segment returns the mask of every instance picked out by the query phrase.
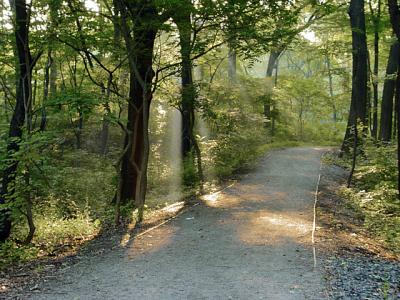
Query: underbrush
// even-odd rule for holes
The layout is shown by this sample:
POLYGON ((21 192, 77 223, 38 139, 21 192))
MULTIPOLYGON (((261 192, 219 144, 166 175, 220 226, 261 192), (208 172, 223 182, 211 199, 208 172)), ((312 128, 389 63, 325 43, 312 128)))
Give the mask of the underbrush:
POLYGON ((100 222, 98 219, 94 220, 86 214, 79 214, 71 219, 63 219, 50 215, 38 215, 35 215, 36 234, 33 242, 28 245, 21 244, 18 240, 20 237, 25 236, 28 230, 26 226, 20 225, 15 227, 11 239, 0 245, 0 255, 2 258, 0 261, 0 269, 8 266, 12 264, 24 262, 42 257, 55 256, 64 253, 70 253, 75 251, 82 243, 91 239, 98 234, 100 227, 100 222))
MULTIPOLYGON (((400 201, 398 197, 397 184, 397 158, 395 146, 377 146, 367 143, 364 147, 363 153, 357 158, 357 166, 354 174, 353 185, 349 188, 343 188, 339 193, 346 200, 345 205, 353 210, 360 216, 367 231, 386 247, 397 253, 400 253, 400 201)), ((330 158, 329 161, 336 163, 343 167, 350 168, 350 158, 334 159, 330 158)))
MULTIPOLYGON (((31 182, 29 193, 31 199, 33 220, 35 227, 35 234, 31 243, 24 245, 24 241, 29 231, 25 216, 26 206, 23 193, 16 200, 11 208, 11 214, 14 224, 11 237, 6 243, 0 245, 0 269, 12 264, 46 256, 56 256, 63 252, 72 252, 81 244, 97 235, 103 226, 111 222, 113 213, 110 209, 109 203, 113 196, 112 167, 108 161, 94 154, 82 150, 76 151, 65 151, 61 153, 54 148, 51 154, 47 153, 46 158, 40 161, 40 169, 31 169, 31 182)), ((17 183, 23 185, 23 181, 18 178, 17 183)), ((22 186, 17 190, 28 191, 22 186)))

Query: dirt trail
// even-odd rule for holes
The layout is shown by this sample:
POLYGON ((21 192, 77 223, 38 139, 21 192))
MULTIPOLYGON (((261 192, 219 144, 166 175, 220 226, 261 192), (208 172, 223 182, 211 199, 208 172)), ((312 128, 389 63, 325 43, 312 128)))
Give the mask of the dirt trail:
POLYGON ((62 271, 54 278, 39 286, 39 290, 25 297, 32 299, 275 299, 325 299, 322 275, 314 266, 313 251, 311 242, 314 196, 320 165, 320 158, 324 150, 316 148, 294 148, 273 152, 262 160, 259 167, 236 184, 219 193, 206 196, 203 204, 191 208, 174 220, 138 238, 130 240, 125 247, 85 259, 68 269, 62 271))

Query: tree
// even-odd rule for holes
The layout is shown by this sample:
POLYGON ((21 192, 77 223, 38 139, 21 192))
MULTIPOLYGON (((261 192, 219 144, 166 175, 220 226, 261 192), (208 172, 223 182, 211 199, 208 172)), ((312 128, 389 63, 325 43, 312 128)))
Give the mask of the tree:
MULTIPOLYGON (((276 49, 278 50, 273 50, 270 54, 268 61, 267 69, 266 73, 266 77, 268 81, 269 86, 267 88, 267 92, 265 98, 266 98, 264 102, 264 115, 266 127, 271 129, 271 134, 273 135, 274 134, 272 125, 274 121, 273 120, 272 108, 273 104, 272 97, 272 83, 273 73, 275 69, 277 71, 278 67, 279 57, 283 51, 282 49, 276 49)), ((277 78, 275 78, 275 83, 276 81, 277 78)), ((276 75, 277 77, 277 72, 276 71, 276 75)))
POLYGON ((384 82, 382 98, 381 106, 380 123, 379 140, 386 142, 390 142, 392 137, 393 119, 393 103, 395 91, 396 81, 396 74, 398 70, 398 65, 397 61, 400 54, 400 44, 396 41, 391 44, 387 65, 385 81, 384 82))
POLYGON ((11 225, 10 212, 7 202, 12 202, 13 187, 19 162, 13 158, 14 154, 19 151, 19 143, 22 138, 25 122, 30 120, 32 115, 32 71, 42 52, 33 57, 30 50, 29 35, 30 9, 25 0, 15 0, 12 10, 14 15, 14 31, 18 65, 17 72, 16 102, 9 129, 9 139, 7 147, 7 157, 8 165, 4 171, 0 191, 0 241, 4 241, 9 237, 11 230, 11 225))
POLYGON ((349 12, 352 34, 352 55, 353 59, 352 78, 352 92, 349 116, 346 131, 341 151, 348 154, 350 147, 354 144, 353 140, 357 137, 354 136, 354 129, 358 122, 365 128, 367 124, 367 100, 368 88, 367 84, 368 80, 368 54, 366 36, 364 1, 362 0, 352 0, 350 3, 349 12))
MULTIPOLYGON (((294 40, 298 34, 309 28, 312 24, 333 12, 332 5, 329 1, 323 4, 311 3, 311 7, 309 9, 313 10, 303 23, 301 20, 303 9, 308 8, 309 3, 305 2, 300 4, 300 8, 296 6, 296 3, 292 3, 288 7, 282 8, 281 16, 277 16, 275 21, 282 25, 278 27, 271 33, 273 42, 269 47, 270 53, 267 66, 266 75, 267 81, 270 86, 267 87, 267 91, 264 103, 264 117, 266 120, 266 127, 271 129, 271 134, 273 134, 273 122, 272 106, 273 106, 271 85, 274 69, 277 74, 279 58, 294 40)), ((277 78, 275 78, 275 83, 277 82, 277 78)))
POLYGON ((378 131, 378 86, 379 64, 379 40, 381 17, 381 0, 378 0, 377 7, 375 13, 372 4, 372 0, 369 0, 370 11, 372 15, 372 19, 374 32, 374 64, 372 76, 373 94, 372 116, 371 125, 371 134, 374 139, 377 139, 378 131))
POLYGON ((142 0, 133 2, 130 1, 118 0, 116 10, 120 12, 121 16, 121 30, 124 38, 129 65, 129 71, 130 81, 129 85, 128 116, 124 146, 127 150, 122 161, 121 174, 122 182, 120 194, 122 200, 135 199, 135 205, 140 209, 139 220, 142 216, 147 186, 147 169, 149 150, 149 139, 148 135, 149 113, 150 106, 153 94, 153 79, 155 75, 153 68, 153 52, 157 33, 161 26, 167 19, 164 15, 160 15, 158 8, 155 1, 142 0))
POLYGON ((179 7, 178 11, 175 13, 174 20, 177 25, 179 33, 179 39, 181 59, 181 82, 182 86, 181 91, 181 101, 179 107, 182 118, 182 133, 181 131, 182 142, 181 146, 184 170, 183 171, 183 183, 187 186, 192 186, 199 180, 202 182, 204 180, 202 172, 201 153, 194 133, 196 101, 196 91, 193 79, 193 64, 191 55, 194 42, 191 37, 193 32, 192 30, 191 15, 194 8, 190 1, 184 1, 179 7), (197 181, 192 167, 194 163, 195 156, 197 157, 198 170, 197 181))
MULTIPOLYGON (((395 96, 396 100, 397 122, 397 148, 398 178, 398 199, 400 199, 400 141, 400 77, 397 73, 396 84, 396 92, 395 96)), ((389 11, 391 24, 394 32, 397 38, 397 40, 400 44, 400 10, 399 5, 397 0, 388 0, 389 11)), ((400 56, 398 56, 397 59, 398 66, 398 70, 400 70, 400 56)))

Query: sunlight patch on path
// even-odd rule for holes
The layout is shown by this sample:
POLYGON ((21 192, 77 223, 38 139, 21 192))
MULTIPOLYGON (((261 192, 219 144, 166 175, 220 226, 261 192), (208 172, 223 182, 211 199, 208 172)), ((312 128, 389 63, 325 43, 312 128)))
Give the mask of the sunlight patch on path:
POLYGON ((248 245, 276 245, 288 242, 289 241, 304 242, 308 241, 312 230, 312 222, 304 219, 301 215, 292 213, 276 213, 266 210, 262 211, 256 212, 243 212, 234 214, 233 220, 237 222, 237 236, 240 241, 248 245))
POLYGON ((127 248, 128 259, 133 259, 143 255, 153 253, 171 244, 172 237, 175 235, 178 230, 178 228, 169 224, 168 226, 162 226, 156 229, 150 233, 146 235, 135 238, 128 243, 127 248))

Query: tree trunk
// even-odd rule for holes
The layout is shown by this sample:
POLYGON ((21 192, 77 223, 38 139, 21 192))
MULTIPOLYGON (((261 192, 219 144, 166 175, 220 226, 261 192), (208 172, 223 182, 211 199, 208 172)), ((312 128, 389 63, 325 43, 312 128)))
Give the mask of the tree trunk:
POLYGON ((56 42, 56 35, 55 31, 58 25, 59 11, 62 4, 62 1, 49 1, 50 17, 50 39, 51 37, 50 44, 49 55, 51 59, 49 79, 49 93, 50 97, 55 97, 57 92, 57 80, 58 74, 56 53, 53 48, 56 42))
POLYGON ((190 14, 185 20, 181 19, 178 23, 178 28, 180 37, 181 55, 182 62, 181 63, 181 76, 182 92, 181 99, 182 99, 180 108, 182 116, 182 154, 183 158, 187 158, 192 154, 193 146, 192 133, 194 128, 195 116, 194 112, 195 98, 196 97, 193 83, 192 66, 191 57, 190 59, 191 48, 190 14))
POLYGON ((112 75, 109 75, 107 86, 102 85, 102 93, 104 104, 103 103, 104 108, 102 124, 102 127, 100 133, 100 154, 102 155, 106 155, 108 150, 109 130, 110 123, 108 118, 111 113, 111 109, 109 104, 111 93, 112 75))
MULTIPOLYGON (((144 99, 149 107, 151 101, 152 97, 151 92, 145 93, 135 72, 130 71, 130 88, 128 108, 128 120, 127 127, 130 137, 126 136, 125 139, 124 147, 128 145, 128 140, 131 139, 132 143, 124 156, 121 169, 122 177, 122 185, 121 198, 123 202, 129 199, 134 199, 138 192, 137 189, 138 188, 137 184, 139 176, 143 172, 141 168, 144 157, 145 131, 148 132, 148 127, 144 128, 145 122, 145 118, 148 119, 150 117, 144 115, 144 99), (146 95, 147 99, 143 96, 146 95)), ((142 62, 138 66, 138 76, 145 79, 146 89, 150 87, 153 76, 152 63, 148 60, 148 56, 141 60, 142 55, 137 55, 138 62, 142 62)), ((150 111, 148 106, 145 111, 150 111)))
MULTIPOLYGON (((398 183, 398 194, 397 196, 400 200, 400 110, 400 77, 397 73, 396 86, 396 102, 395 106, 397 114, 397 151, 398 183)), ((395 32, 398 41, 400 44, 400 10, 398 5, 397 0, 388 0, 389 11, 391 24, 394 32, 395 32)), ((400 57, 397 57, 398 69, 400 71, 400 57)))
POLYGON ((237 81, 237 56, 236 49, 230 46, 228 52, 228 77, 230 81, 230 83, 235 84, 237 81))
POLYGON ((48 53, 47 62, 45 68, 44 77, 44 81, 43 98, 41 110, 41 117, 40 130, 43 131, 46 129, 47 122, 46 103, 48 99, 49 95, 50 77, 50 70, 52 66, 53 63, 51 55, 51 51, 49 49, 48 53))
POLYGON ((371 134, 374 139, 377 139, 378 129, 378 91, 379 61, 379 38, 381 11, 381 0, 378 1, 378 5, 376 15, 373 11, 371 1, 369 1, 372 15, 373 13, 374 37, 374 61, 373 78, 372 82, 373 88, 373 94, 372 117, 372 127, 371 134))
MULTIPOLYGON (((266 77, 268 81, 268 85, 266 89, 267 90, 266 92, 264 106, 264 112, 265 124, 266 128, 272 129, 273 118, 272 113, 272 86, 274 85, 272 81, 273 77, 274 69, 277 70, 278 64, 277 66, 278 59, 280 55, 283 52, 280 50, 274 50, 276 51, 272 51, 269 57, 267 69, 266 73, 266 77)), ((275 83, 276 85, 276 80, 275 83)))
MULTIPOLYGON (((398 115, 399 113, 397 109, 394 110, 393 125, 393 139, 396 139, 397 135, 398 119, 398 115)), ((398 105, 399 97, 397 97, 395 96, 394 106, 395 108, 399 106, 398 105)), ((397 91, 397 86, 396 89, 397 91)))
MULTIPOLYGON (((399 118, 400 114, 399 115, 400 109, 400 78, 399 74, 397 75, 396 84, 395 107, 395 111, 397 112, 396 116, 396 120, 397 138, 397 158, 398 178, 398 183, 397 181, 398 187, 398 192, 397 197, 400 201, 400 116, 399 118)), ((400 57, 398 57, 398 69, 400 69, 400 57)), ((397 26, 400 26, 399 22, 397 26)), ((399 40, 400 42, 400 38, 399 36, 399 40)))
POLYGON ((392 135, 393 121, 393 107, 395 88, 396 83, 395 78, 398 68, 397 59, 400 55, 400 45, 397 41, 391 45, 386 71, 386 77, 384 83, 382 99, 381 107, 380 122, 380 126, 379 139, 385 142, 390 142, 392 135))
POLYGON ((367 108, 366 123, 369 127, 367 128, 366 126, 365 131, 368 131, 368 128, 371 133, 372 131, 372 100, 371 102, 372 92, 371 88, 372 82, 371 83, 372 79, 371 65, 370 54, 368 50, 367 49, 368 53, 367 60, 368 64, 367 69, 367 108))
POLYGON ((51 97, 55 97, 57 92, 57 79, 58 73, 57 66, 55 62, 54 53, 52 53, 52 62, 50 70, 50 76, 49 80, 50 90, 50 95, 51 97))
POLYGON ((350 173, 347 180, 347 186, 348 188, 352 185, 351 184, 356 166, 357 159, 358 143, 358 127, 357 122, 354 126, 353 133, 354 137, 353 140, 353 144, 352 163, 350 173))
POLYGON ((107 113, 105 112, 103 116, 101 132, 100 133, 100 154, 102 155, 106 155, 108 151, 108 147, 109 129, 109 121, 107 117, 107 113))
POLYGON ((328 71, 329 89, 329 95, 331 100, 331 104, 333 112, 333 120, 336 124, 337 120, 337 111, 334 99, 333 84, 333 78, 332 74, 331 61, 328 53, 326 53, 326 62, 328 71))
MULTIPOLYGON (((184 171, 183 182, 185 186, 195 186, 198 180, 203 181, 203 177, 201 157, 201 152, 194 134, 195 118, 195 111, 196 93, 193 78, 193 66, 191 58, 191 4, 189 2, 182 5, 186 5, 180 9, 179 14, 175 17, 179 32, 181 59, 181 76, 182 90, 180 110, 182 117, 182 154, 184 171), (197 158, 197 174, 193 173, 195 160, 195 155, 197 158)), ((235 81, 236 71, 230 75, 234 76, 230 79, 235 81)))
POLYGON ((17 75, 18 81, 16 89, 16 102, 9 129, 9 141, 7 147, 8 159, 10 162, 4 171, 0 191, 0 241, 4 241, 9 237, 11 230, 11 222, 9 213, 9 209, 3 208, 6 201, 6 196, 13 193, 13 186, 15 181, 17 168, 19 162, 13 158, 13 154, 19 151, 19 140, 22 136, 22 132, 27 111, 31 104, 32 85, 31 82, 32 68, 34 64, 34 60, 32 59, 29 47, 29 19, 26 2, 25 0, 15 0, 12 4, 12 8, 15 18, 15 25, 14 30, 18 64, 17 75))
POLYGON ((75 130, 74 130, 76 138, 76 147, 77 149, 81 149, 82 147, 82 135, 83 127, 84 117, 82 109, 79 108, 78 111, 78 118, 75 130))
POLYGON ((152 98, 152 81, 154 76, 153 65, 153 52, 156 35, 159 25, 156 21, 158 13, 152 3, 144 1, 134 7, 129 3, 119 0, 117 9, 121 14, 121 28, 125 41, 129 64, 130 80, 130 86, 128 106, 128 112, 127 133, 125 139, 124 148, 128 147, 122 161, 121 174, 122 185, 120 193, 122 202, 131 199, 135 199, 136 205, 140 206, 144 205, 144 199, 146 191, 148 150, 148 130, 149 110, 152 98), (128 21, 128 10, 135 19, 131 20, 135 24, 134 28, 130 28, 128 21), (133 9, 136 12, 132 14, 133 9))
POLYGON ((350 148, 354 143, 354 135, 350 132, 359 121, 364 131, 367 124, 367 108, 368 88, 367 84, 368 80, 368 55, 366 39, 365 24, 364 0, 351 0, 349 12, 352 32, 352 51, 353 61, 352 84, 352 92, 350 109, 346 132, 342 147, 342 153, 349 153, 350 148))
MULTIPOLYGON (((29 188, 28 188, 26 192, 25 191, 26 212, 26 216, 28 224, 29 231, 23 243, 24 244, 26 245, 30 243, 33 239, 36 228, 34 224, 33 217, 32 207, 33 205, 29 188)), ((25 172, 24 176, 25 184, 28 187, 30 184, 30 172, 28 167, 27 166, 25 172)))

